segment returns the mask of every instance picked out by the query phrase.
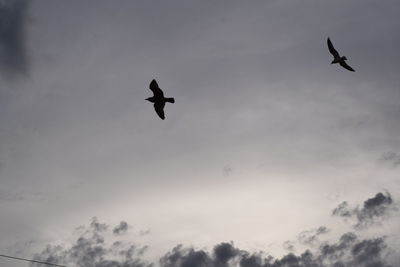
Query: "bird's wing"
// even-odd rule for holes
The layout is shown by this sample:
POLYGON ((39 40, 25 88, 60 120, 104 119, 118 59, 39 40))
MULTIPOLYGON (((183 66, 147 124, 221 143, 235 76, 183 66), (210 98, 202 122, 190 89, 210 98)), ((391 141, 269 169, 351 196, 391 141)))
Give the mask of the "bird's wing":
POLYGON ((163 102, 160 103, 158 102, 154 104, 154 106, 155 110, 159 117, 163 120, 165 119, 164 109, 165 103, 163 102))
POLYGON ((335 58, 340 57, 339 53, 337 52, 332 43, 329 37, 327 40, 328 47, 330 52, 335 58))
POLYGON ((155 79, 153 79, 150 84, 149 87, 152 92, 153 92, 154 96, 158 97, 162 97, 164 96, 162 91, 159 87, 158 84, 155 79))
POLYGON ((344 61, 341 61, 339 64, 346 69, 350 71, 356 72, 355 71, 352 67, 351 67, 344 61))

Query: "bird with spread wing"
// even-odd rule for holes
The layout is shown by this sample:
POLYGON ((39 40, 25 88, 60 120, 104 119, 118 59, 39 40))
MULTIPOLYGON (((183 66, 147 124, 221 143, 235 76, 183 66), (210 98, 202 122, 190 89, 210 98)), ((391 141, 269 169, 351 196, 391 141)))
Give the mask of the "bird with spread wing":
POLYGON ((355 70, 346 63, 347 58, 344 56, 340 56, 340 55, 334 47, 329 37, 328 36, 327 42, 330 53, 333 55, 334 59, 331 63, 331 64, 335 64, 339 63, 342 67, 350 71, 354 72, 355 70))
POLYGON ((154 103, 154 108, 159 117, 163 120, 165 119, 164 107, 166 102, 172 103, 176 103, 175 102, 174 98, 165 98, 164 95, 163 91, 159 88, 158 83, 153 79, 150 84, 149 87, 152 92, 153 92, 153 96, 148 98, 146 98, 146 100, 152 103, 154 103))

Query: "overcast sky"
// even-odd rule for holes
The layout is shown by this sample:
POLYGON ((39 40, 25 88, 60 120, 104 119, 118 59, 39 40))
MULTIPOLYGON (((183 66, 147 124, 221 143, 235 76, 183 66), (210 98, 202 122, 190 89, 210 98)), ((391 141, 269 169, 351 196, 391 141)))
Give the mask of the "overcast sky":
MULTIPOLYGON (((117 1, 1 0, 0 9, 0 252, 29 257, 43 250, 46 245, 67 242, 73 229, 80 225, 88 225, 95 215, 99 221, 115 226, 122 220, 128 222, 134 243, 149 247, 143 258, 155 262, 178 244, 201 249, 212 249, 217 243, 233 241, 236 246, 249 251, 263 251, 279 258, 286 253, 284 242, 296 239, 301 232, 324 226, 330 229, 325 241, 337 240, 344 233, 352 231, 365 238, 385 237, 392 262, 400 262, 399 216, 395 208, 377 225, 355 230, 350 222, 332 215, 332 210, 344 201, 355 207, 380 192, 392 198, 395 206, 400 195, 400 19, 400 2, 396 0, 334 0, 198 1, 176 0, 117 1), (175 97, 175 104, 166 103, 166 121, 159 120, 150 103, 144 100, 152 94, 147 85, 155 78, 167 97, 175 97), (327 36, 357 72, 351 73, 332 62, 326 43, 327 36)), ((0 260, 0 266, 19 267, 27 264, 0 260)), ((300 245, 294 252, 301 253, 304 248, 300 245)))

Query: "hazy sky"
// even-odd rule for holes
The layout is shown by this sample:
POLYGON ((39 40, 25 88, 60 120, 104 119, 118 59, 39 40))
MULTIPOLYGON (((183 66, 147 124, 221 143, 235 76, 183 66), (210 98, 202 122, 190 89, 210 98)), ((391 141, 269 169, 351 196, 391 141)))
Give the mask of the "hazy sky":
MULTIPOLYGON (((391 262, 399 263, 400 237, 396 235, 400 226, 398 211, 383 212, 379 226, 373 223, 361 229, 352 227, 352 223, 332 215, 332 211, 343 201, 361 210, 356 217, 361 218, 363 203, 380 192, 394 200, 389 206, 396 206, 400 193, 400 19, 400 2, 396 0, 326 0, 202 1, 173 0, 119 1, 0 0, 0 252, 28 257, 43 250, 47 244, 68 243, 73 229, 80 225, 88 225, 95 215, 100 222, 115 226, 122 220, 129 223, 132 241, 148 248, 143 257, 153 263, 177 245, 209 250, 221 242, 234 242, 235 246, 248 251, 263 251, 277 257, 287 254, 284 243, 291 240, 299 247, 293 252, 302 253, 306 247, 297 240, 300 233, 324 226, 329 229, 324 241, 337 241, 341 235, 351 231, 364 239, 385 236, 391 262), (166 121, 159 120, 147 98, 152 95, 147 85, 155 78, 167 96, 175 98, 176 104, 166 104, 166 121), (328 36, 356 71, 352 73, 333 64, 325 42, 328 36)), ((16 267, 28 265, 0 259, 0 266, 16 267)))

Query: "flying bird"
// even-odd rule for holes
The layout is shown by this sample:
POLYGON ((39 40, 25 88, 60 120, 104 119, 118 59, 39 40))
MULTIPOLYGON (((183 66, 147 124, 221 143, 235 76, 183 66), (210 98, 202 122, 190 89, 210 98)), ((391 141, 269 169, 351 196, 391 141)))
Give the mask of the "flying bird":
POLYGON ((154 108, 159 117, 163 120, 165 119, 164 108, 166 102, 172 103, 176 103, 175 102, 174 98, 165 98, 163 92, 159 87, 156 81, 156 80, 153 79, 150 84, 149 87, 152 92, 153 92, 153 96, 148 98, 146 98, 146 100, 152 103, 154 103, 154 108))
POLYGON ((331 63, 331 64, 335 64, 338 63, 344 68, 350 71, 354 71, 352 72, 356 71, 346 63, 347 58, 344 56, 340 56, 336 49, 334 47, 329 37, 328 36, 327 42, 330 53, 333 55, 334 59, 331 63))

